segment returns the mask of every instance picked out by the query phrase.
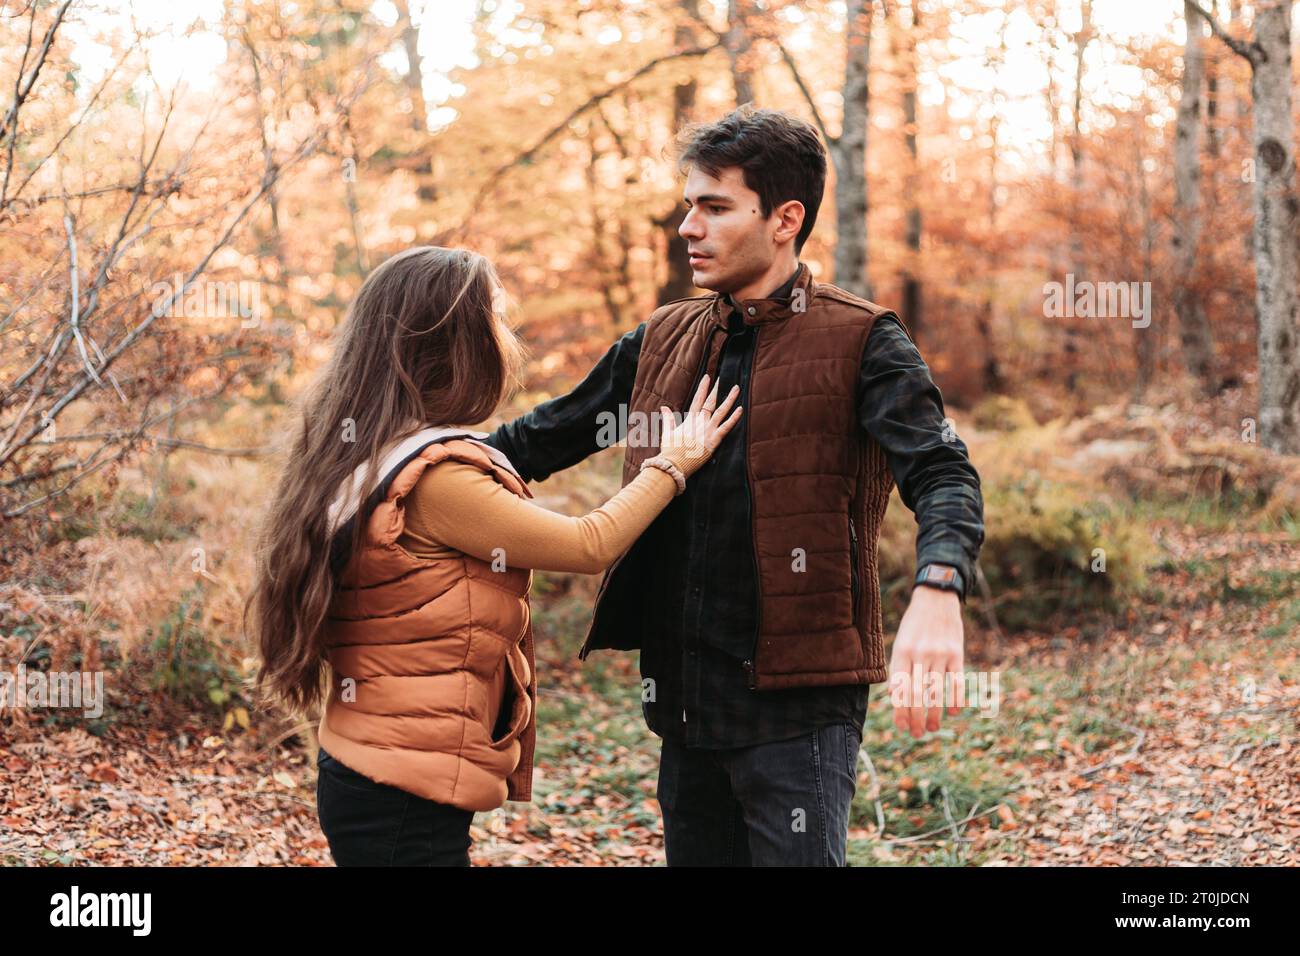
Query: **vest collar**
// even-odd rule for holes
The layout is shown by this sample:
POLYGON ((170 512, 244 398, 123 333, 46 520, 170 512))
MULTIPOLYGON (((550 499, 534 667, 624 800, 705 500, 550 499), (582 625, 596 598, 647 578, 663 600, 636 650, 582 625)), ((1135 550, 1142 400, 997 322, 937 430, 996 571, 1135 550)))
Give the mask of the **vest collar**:
POLYGON ((711 309, 714 324, 722 328, 727 327, 727 316, 730 310, 729 303, 734 302, 745 325, 752 326, 783 320, 807 310, 815 291, 815 284, 811 271, 805 263, 800 262, 788 295, 783 297, 775 296, 784 290, 778 289, 773 297, 732 300, 728 293, 714 293, 711 309), (795 305, 803 306, 796 310, 795 305))
POLYGON ((350 477, 341 484, 328 508, 329 535, 333 536, 351 520, 366 499, 388 484, 405 465, 430 444, 461 438, 478 444, 496 464, 518 477, 518 472, 503 453, 482 441, 488 432, 451 427, 430 426, 418 430, 390 444, 382 456, 374 487, 362 489, 367 463, 362 462, 350 477))

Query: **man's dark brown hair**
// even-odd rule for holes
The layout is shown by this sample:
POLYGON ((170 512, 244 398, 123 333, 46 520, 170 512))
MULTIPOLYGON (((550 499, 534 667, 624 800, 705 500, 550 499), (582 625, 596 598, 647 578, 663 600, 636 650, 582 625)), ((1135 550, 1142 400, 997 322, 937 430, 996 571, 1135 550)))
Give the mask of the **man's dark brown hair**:
POLYGON ((795 252, 799 253, 815 224, 824 189, 827 171, 825 150, 815 129, 806 122, 781 111, 754 108, 747 103, 714 123, 689 125, 677 136, 679 172, 694 164, 715 178, 727 167, 736 166, 741 168, 745 185, 759 195, 763 217, 770 216, 775 207, 790 200, 798 200, 806 209, 803 224, 795 240, 795 252))

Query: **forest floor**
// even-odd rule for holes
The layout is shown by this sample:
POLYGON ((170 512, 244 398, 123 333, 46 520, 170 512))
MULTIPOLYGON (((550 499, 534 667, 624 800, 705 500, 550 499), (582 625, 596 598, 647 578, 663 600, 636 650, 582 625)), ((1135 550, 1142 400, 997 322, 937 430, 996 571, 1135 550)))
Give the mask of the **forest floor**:
MULTIPOLYGON (((997 678, 996 708, 970 706, 918 740, 894 729, 887 685, 872 686, 849 833, 848 861, 854 865, 1300 864, 1300 559, 1300 474, 1244 445, 1229 426, 1199 419, 1172 403, 1133 416, 1120 405, 1040 426, 1005 402, 963 431, 985 479, 988 529, 981 563, 994 587, 966 607, 966 669, 997 678), (1040 560, 1024 541, 1073 565, 1102 541, 1115 578, 1140 565, 1146 580, 1118 602, 1072 599, 1048 614, 1033 604, 1056 585, 1055 578, 1005 576, 1040 560), (1289 517, 1263 517, 1255 490, 1290 488, 1289 517)), ((106 673, 107 709, 99 721, 58 709, 0 711, 0 865, 332 865, 316 816, 313 727, 246 710, 240 681, 217 666, 218 633, 233 634, 242 593, 222 557, 247 553, 255 498, 232 503, 229 489, 257 488, 257 464, 204 462, 200 469, 175 467, 147 499, 136 489, 113 519, 96 500, 63 516, 63 537, 0 586, 0 645, 33 660, 95 660, 96 648, 117 648, 122 656, 106 673), (181 705, 175 681, 198 675, 198 695, 181 705), (212 555, 212 571, 195 584, 194 553, 212 555)), ((531 597, 539 666, 538 742, 533 800, 476 815, 472 859, 478 865, 663 865, 662 819, 655 796, 660 743, 643 722, 635 654, 599 651, 582 664, 576 658, 600 577, 536 573, 531 597)), ((617 486, 619 461, 606 454, 545 483, 535 503, 573 514, 594 509, 617 486)), ((886 631, 893 636, 911 566, 912 515, 896 500, 886 516, 881 552, 886 631)), ((243 675, 256 660, 229 644, 243 675)))
MULTIPOLYGON (((966 667, 998 672, 1002 697, 996 715, 966 711, 918 741, 894 730, 885 686, 872 688, 848 853, 853 865, 1300 864, 1300 761, 1295 734, 1300 708, 1300 554, 1293 536, 1155 521, 1151 527, 1165 556, 1153 575, 1153 598, 1099 629, 980 638, 966 667)), ((0 739, 0 865, 332 865, 315 813, 315 768, 296 735, 259 728, 225 730, 192 715, 171 715, 164 731, 157 713, 149 720, 115 723, 97 737, 78 725, 8 725, 0 739)), ((655 796, 658 742, 642 722, 634 655, 601 653, 579 666, 571 638, 541 643, 538 761, 534 800, 476 816, 472 859, 479 865, 661 865, 664 861, 661 818, 655 796)), ((589 594, 551 594, 541 624, 557 633, 580 634, 589 594)))

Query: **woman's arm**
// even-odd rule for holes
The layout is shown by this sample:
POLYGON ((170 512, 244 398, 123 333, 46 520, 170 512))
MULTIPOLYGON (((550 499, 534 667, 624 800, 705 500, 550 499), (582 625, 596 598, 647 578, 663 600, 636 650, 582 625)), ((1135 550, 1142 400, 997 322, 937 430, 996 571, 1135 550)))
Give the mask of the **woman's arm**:
MULTIPOLYGON (((447 459, 427 469, 406 499, 406 533, 418 554, 436 550, 440 544, 488 561, 501 557, 508 566, 585 573, 599 573, 623 553, 662 511, 677 490, 672 476, 656 468, 647 468, 602 506, 579 518, 554 513, 512 493, 477 466, 447 459)), ((709 450, 697 444, 692 454, 681 454, 674 461, 687 475, 710 456, 709 450)))
MULTIPOLYGON (((657 467, 646 468, 602 507, 577 519, 553 513, 513 494, 475 466, 445 460, 427 469, 408 496, 405 534, 420 547, 435 551, 444 545, 487 561, 502 557, 508 566, 596 574, 625 552, 669 502, 678 488, 675 478, 657 467)), ((741 415, 741 408, 727 416, 740 390, 734 387, 719 408, 715 389, 708 393, 708 375, 702 378, 682 423, 677 426, 666 407, 661 408, 663 425, 659 455, 688 477, 704 464, 741 415)))

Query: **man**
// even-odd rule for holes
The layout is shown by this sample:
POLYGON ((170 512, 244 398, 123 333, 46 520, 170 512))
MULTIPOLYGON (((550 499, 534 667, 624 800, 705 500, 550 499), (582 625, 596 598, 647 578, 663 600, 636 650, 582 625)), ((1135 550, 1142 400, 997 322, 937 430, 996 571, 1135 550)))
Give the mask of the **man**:
MULTIPOLYGON (((644 718, 662 742, 659 788, 668 865, 843 865, 869 683, 886 681, 876 545, 892 482, 918 521, 918 580, 895 640, 890 670, 911 675, 962 671, 962 604, 983 537, 980 481, 963 444, 946 424, 941 395, 897 315, 829 284, 817 283, 797 257, 816 221, 826 176, 825 150, 812 127, 785 113, 743 107, 716 123, 687 130, 680 155, 688 213, 678 232, 687 240, 694 283, 712 294, 669 302, 618 341, 574 390, 495 430, 488 441, 506 454, 526 480, 542 480, 598 451, 601 419, 628 422, 624 484, 655 451, 655 433, 634 427, 639 412, 652 419, 662 405, 681 410, 704 373, 717 382, 720 396, 738 384, 743 417, 709 462, 604 577, 582 656, 597 648, 640 649, 644 718)), ((939 726, 940 707, 905 706, 896 710, 895 725, 918 736, 939 726)))

